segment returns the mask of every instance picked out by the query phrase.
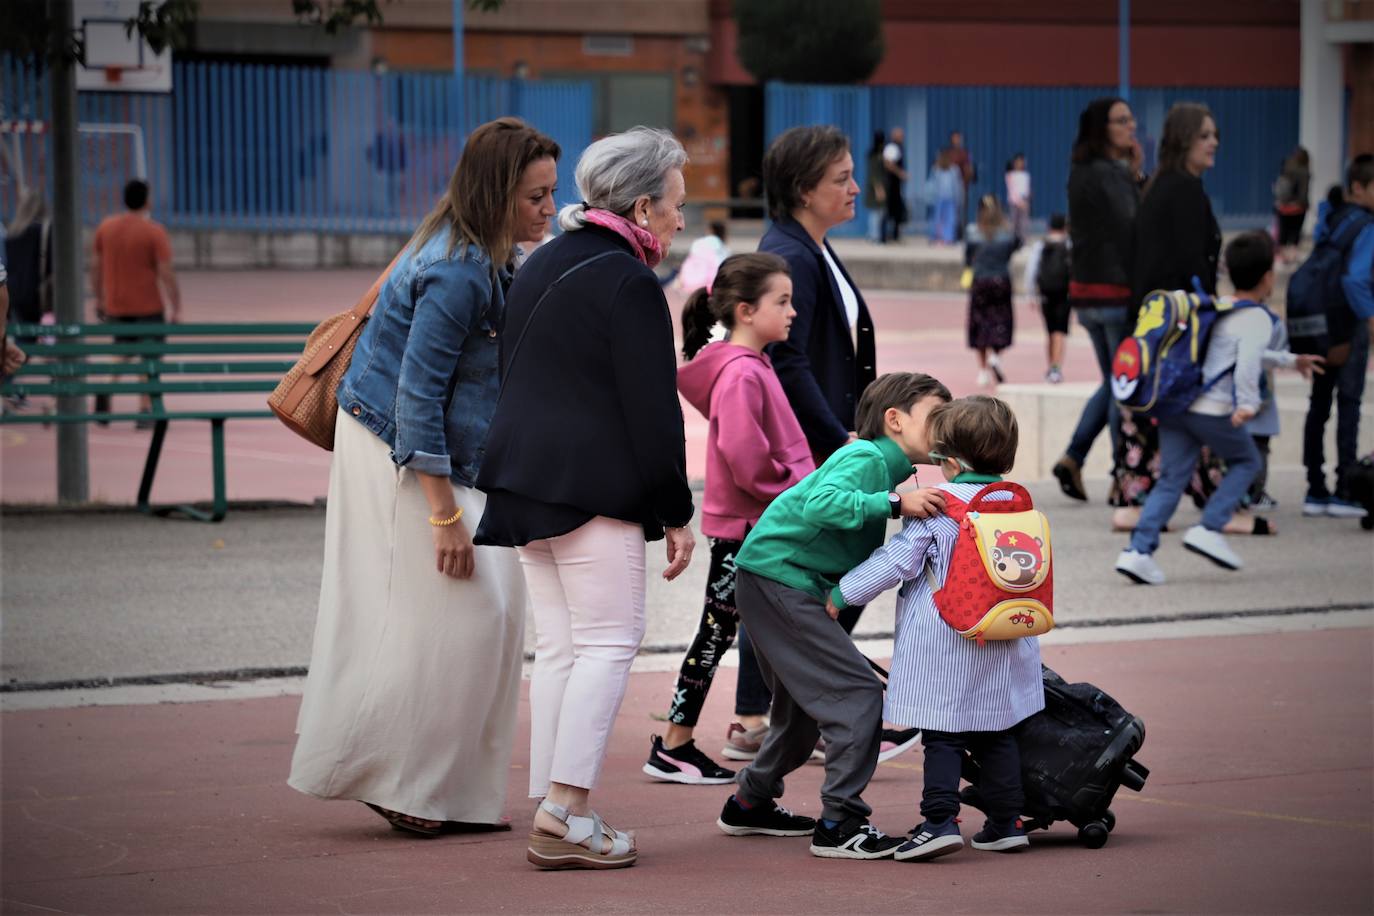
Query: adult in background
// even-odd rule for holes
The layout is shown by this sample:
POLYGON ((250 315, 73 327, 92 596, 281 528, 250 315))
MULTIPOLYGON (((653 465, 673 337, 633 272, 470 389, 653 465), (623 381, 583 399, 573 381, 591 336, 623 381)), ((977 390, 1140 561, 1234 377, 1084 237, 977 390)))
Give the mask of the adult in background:
POLYGON ((645 541, 666 538, 669 581, 686 569, 694 548, 692 495, 686 479, 684 425, 677 392, 673 326, 668 307, 654 270, 682 226, 685 150, 667 131, 639 127, 598 140, 583 153, 575 174, 584 202, 565 207, 558 220, 565 233, 542 247, 526 261, 510 291, 506 319, 502 390, 477 486, 489 494, 476 542, 517 547, 528 585, 537 641, 530 691, 531 721, 530 797, 543 799, 535 813, 527 859, 544 868, 611 868, 632 865, 638 855, 631 835, 609 828, 590 807, 590 792, 598 783, 612 728, 645 627, 645 541))
POLYGON ((1285 160, 1273 186, 1274 206, 1278 227, 1277 240, 1284 262, 1291 264, 1297 261, 1303 226, 1309 209, 1310 187, 1310 159, 1306 149, 1299 146, 1285 160))
MULTIPOLYGON (((141 324, 178 323, 181 316, 181 297, 172 259, 170 240, 164 227, 152 219, 149 184, 141 179, 133 179, 124 186, 123 197, 127 212, 104 219, 95 232, 89 270, 90 284, 95 296, 97 317, 103 322, 134 327, 141 324)), ((114 342, 163 342, 163 335, 115 334, 114 342)), ((96 414, 110 412, 110 395, 96 395, 96 414)), ((151 408, 151 395, 141 394, 139 411, 146 414, 151 408)), ((129 360, 143 358, 132 355, 129 360)))
POLYGON ((883 149, 882 157, 884 169, 886 212, 885 235, 892 241, 900 241, 901 226, 908 221, 909 216, 903 193, 903 184, 908 176, 905 166, 904 141, 904 129, 899 126, 891 129, 889 140, 883 149))
POLYGON ((886 177, 887 173, 883 153, 886 143, 885 133, 875 130, 870 148, 865 161, 866 170, 864 192, 864 206, 868 215, 868 233, 870 241, 880 244, 887 242, 886 207, 886 177))
POLYGON ((962 132, 955 130, 950 133, 948 145, 945 150, 949 163, 959 170, 961 181, 957 226, 958 240, 963 241, 965 228, 968 221, 968 194, 977 177, 976 169, 969 152, 965 147, 962 132))
POLYGON ((6 263, 8 268, 12 321, 39 324, 43 315, 53 310, 53 264, 51 242, 51 224, 42 192, 36 189, 28 189, 21 196, 4 242, 6 263))
POLYGON ((473 486, 498 392, 498 353, 505 296, 515 244, 540 240, 552 215, 558 144, 516 118, 502 118, 478 127, 469 137, 443 197, 424 220, 387 276, 338 391, 339 408, 326 519, 324 568, 315 636, 289 784, 308 795, 362 801, 398 829, 428 836, 465 829, 500 829, 520 692, 526 595, 523 577, 513 551, 474 547, 469 532, 482 515, 485 499, 473 486))
POLYGON ((1082 111, 1071 155, 1071 169, 1068 182, 1069 228, 1073 256, 1068 296, 1070 305, 1091 341, 1103 381, 1084 407, 1065 453, 1051 469, 1065 494, 1074 499, 1087 500, 1081 469, 1097 436, 1108 426, 1115 455, 1120 437, 1120 417, 1110 391, 1110 368, 1116 349, 1129 332, 1138 302, 1132 291, 1133 227, 1139 205, 1140 149, 1136 140, 1135 119, 1127 102, 1113 96, 1094 100, 1082 111))

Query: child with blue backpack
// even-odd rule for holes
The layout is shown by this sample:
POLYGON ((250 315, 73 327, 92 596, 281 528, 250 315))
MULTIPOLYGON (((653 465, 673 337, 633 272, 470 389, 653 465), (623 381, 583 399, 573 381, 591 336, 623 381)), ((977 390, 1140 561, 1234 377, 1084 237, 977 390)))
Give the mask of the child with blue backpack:
POLYGON ((826 608, 832 616, 849 603, 866 603, 899 584, 893 658, 884 708, 887 720, 921 728, 924 751, 924 787, 920 808, 923 821, 893 853, 896 860, 927 860, 959 851, 964 845, 956 816, 960 810, 959 788, 965 751, 979 768, 978 788, 988 821, 971 840, 975 849, 1007 852, 1025 848, 1029 842, 1019 818, 1024 802, 1020 757, 1014 726, 1045 707, 1038 634, 1049 628, 1052 584, 1049 529, 1023 489, 1002 479, 1015 462, 1019 425, 1005 401, 978 394, 935 408, 928 419, 929 457, 944 474, 945 514, 905 520, 902 530, 839 581, 826 608))
POLYGON ((1138 584, 1158 585, 1167 579, 1154 558, 1161 532, 1171 518, 1197 464, 1203 445, 1226 463, 1226 473, 1204 506, 1201 523, 1188 529, 1183 538, 1184 547, 1228 570, 1241 570, 1243 562, 1226 541, 1223 530, 1262 467, 1261 456, 1248 426, 1263 405, 1262 379, 1266 363, 1293 368, 1311 367, 1313 359, 1284 353, 1282 330, 1277 317, 1262 304, 1274 287, 1272 242, 1262 233, 1242 233, 1227 246, 1223 257, 1236 292, 1234 302, 1217 316, 1199 354, 1201 390, 1184 411, 1156 414, 1159 432, 1161 469, 1159 479, 1150 491, 1127 548, 1118 557, 1115 570, 1138 584))

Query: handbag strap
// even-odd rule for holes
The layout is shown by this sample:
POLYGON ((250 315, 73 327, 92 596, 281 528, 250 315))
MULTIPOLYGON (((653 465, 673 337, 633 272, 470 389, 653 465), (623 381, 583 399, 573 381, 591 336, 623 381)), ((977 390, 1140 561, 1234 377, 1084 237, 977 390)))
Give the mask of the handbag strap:
POLYGON ((341 322, 335 327, 321 348, 304 367, 304 373, 309 376, 315 375, 323 368, 358 329, 373 307, 386 280, 407 249, 403 247, 388 266, 377 278, 369 289, 347 315, 349 320, 341 322))
POLYGON ((631 257, 627 252, 612 250, 599 253, 583 260, 569 268, 557 277, 544 291, 536 301, 510 352, 509 356, 504 362, 500 388, 498 392, 498 400, 504 388, 519 349, 540 307, 554 289, 567 277, 585 267, 610 256, 621 254, 631 257))

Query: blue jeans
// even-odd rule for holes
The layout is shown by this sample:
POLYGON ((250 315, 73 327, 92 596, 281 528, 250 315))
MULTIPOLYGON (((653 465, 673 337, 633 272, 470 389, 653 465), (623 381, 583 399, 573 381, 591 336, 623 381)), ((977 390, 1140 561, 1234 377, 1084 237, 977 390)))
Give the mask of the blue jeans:
POLYGON ((1093 443, 1104 427, 1109 427, 1115 455, 1120 441, 1120 425, 1119 412, 1110 391, 1111 365, 1117 348, 1130 331, 1130 310, 1128 306, 1105 306, 1075 309, 1080 324, 1087 332, 1092 343, 1103 381, 1084 407, 1066 453, 1080 465, 1084 463, 1093 443))
POLYGON ((1220 532, 1240 504, 1260 467, 1260 455, 1251 435, 1242 427, 1233 427, 1229 416, 1211 416, 1187 412, 1177 416, 1161 418, 1158 424, 1161 471, 1159 478, 1150 490, 1131 538, 1131 550, 1151 555, 1158 546, 1160 532, 1171 518, 1198 462, 1202 445, 1206 445, 1226 463, 1227 472, 1203 508, 1202 525, 1209 530, 1220 532))
POLYGON ((1351 347, 1351 354, 1344 365, 1312 377, 1309 407, 1304 426, 1303 461, 1307 473, 1309 497, 1329 497, 1324 470, 1324 436, 1334 397, 1337 409, 1336 444, 1336 494, 1345 499, 1343 475, 1356 463, 1361 404, 1365 383, 1370 344, 1367 324, 1360 320, 1351 347))
POLYGON ((735 705, 735 715, 741 716, 766 715, 769 711, 772 699, 770 691, 759 667, 757 658, 745 627, 741 624, 737 628, 736 639, 740 661, 737 677, 735 705))

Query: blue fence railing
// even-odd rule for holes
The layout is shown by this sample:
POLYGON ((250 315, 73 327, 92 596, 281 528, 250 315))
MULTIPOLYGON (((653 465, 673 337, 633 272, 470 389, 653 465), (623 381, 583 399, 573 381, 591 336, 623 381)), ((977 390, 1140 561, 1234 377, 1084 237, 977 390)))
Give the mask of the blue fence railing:
MULTIPOLYGON (((158 218, 174 227, 278 231, 409 232, 445 189, 467 134, 480 123, 504 115, 520 116, 554 138, 563 148, 559 168, 560 199, 574 198, 573 170, 578 156, 592 140, 593 85, 579 81, 524 81, 468 76, 460 82, 447 73, 373 73, 290 66, 176 63, 171 94, 84 92, 78 95, 82 220, 89 224, 118 209, 124 181, 142 170, 152 185, 158 218)), ((0 64, 0 121, 48 122, 51 116, 48 80, 7 60, 0 64)), ((8 141, 19 153, 28 183, 50 188, 51 139, 49 133, 15 133, 11 127, 8 141)), ((0 179, 0 212, 13 212, 15 182, 0 179)))
MULTIPOLYGON (((841 87, 770 84, 767 88, 766 141, 794 124, 836 124, 849 136, 855 153, 856 177, 862 187, 866 171, 864 160, 873 132, 903 126, 909 179, 904 190, 914 223, 923 224, 926 213, 925 182, 937 154, 953 129, 961 131, 979 174, 969 196, 992 193, 1004 198, 1004 164, 1017 152, 1025 153, 1033 184, 1032 216, 1039 221, 1065 209, 1069 156, 1080 112, 1091 99, 1116 92, 1108 87, 841 87)), ((1138 121, 1138 133, 1151 167, 1166 112, 1175 101, 1201 101, 1214 111, 1222 137, 1216 166, 1204 181, 1220 219, 1231 225, 1261 224, 1270 218, 1272 181, 1298 140, 1298 90, 1292 89, 1169 88, 1133 88, 1130 102, 1138 121)), ((838 230, 841 234, 862 235, 866 222, 862 218, 838 230)))

